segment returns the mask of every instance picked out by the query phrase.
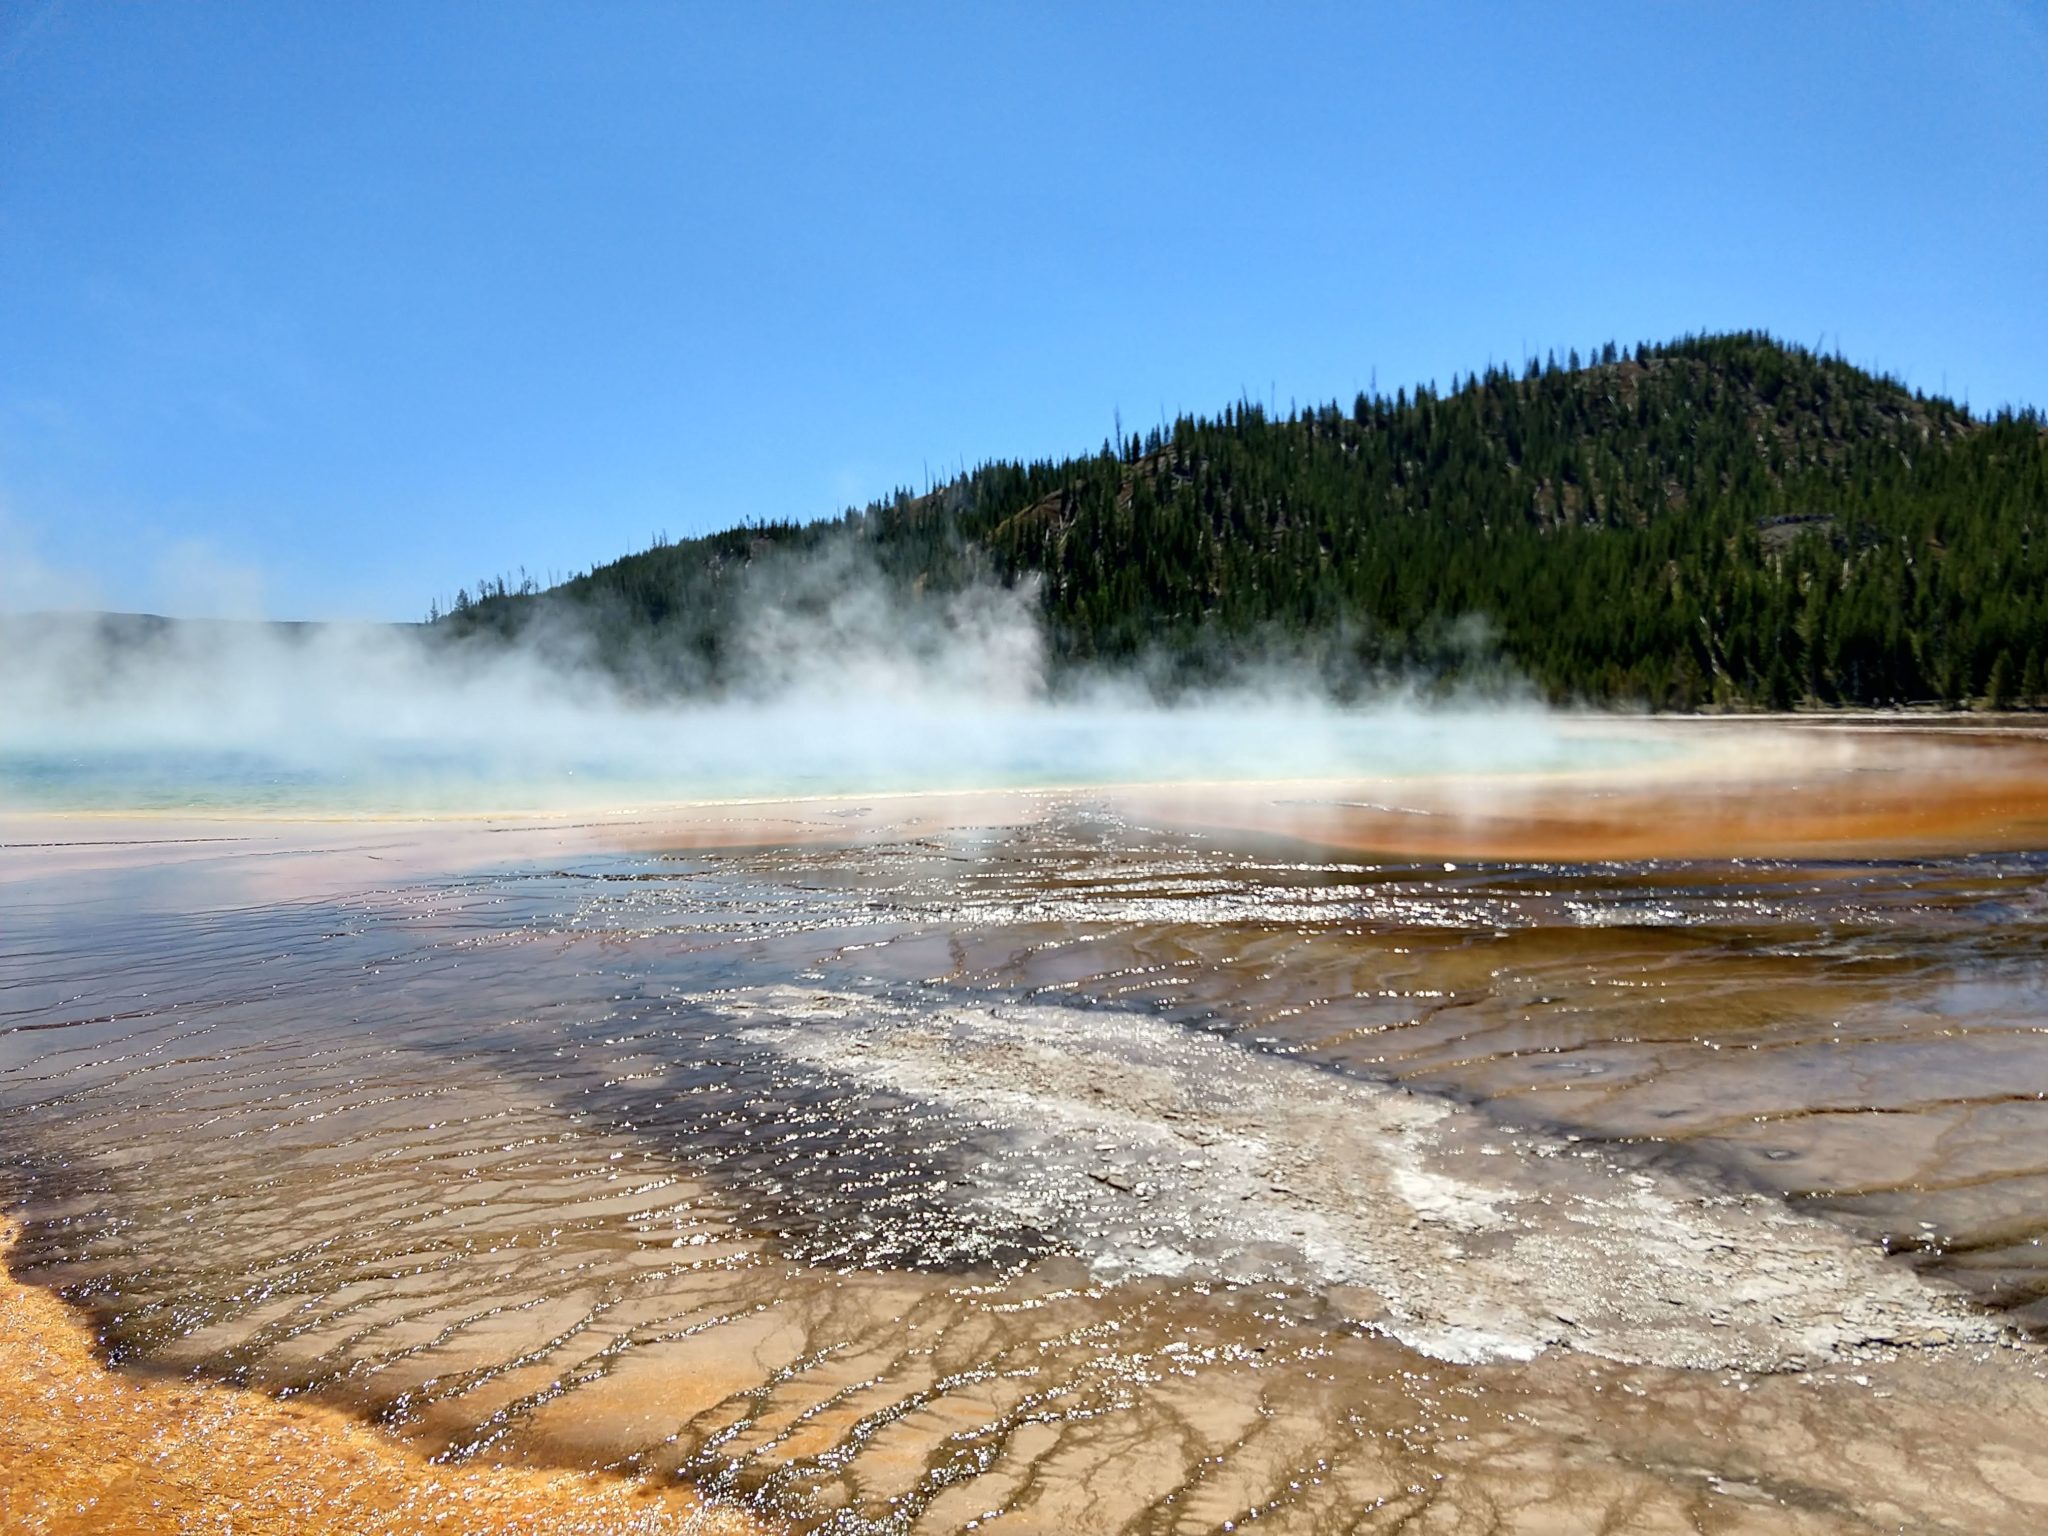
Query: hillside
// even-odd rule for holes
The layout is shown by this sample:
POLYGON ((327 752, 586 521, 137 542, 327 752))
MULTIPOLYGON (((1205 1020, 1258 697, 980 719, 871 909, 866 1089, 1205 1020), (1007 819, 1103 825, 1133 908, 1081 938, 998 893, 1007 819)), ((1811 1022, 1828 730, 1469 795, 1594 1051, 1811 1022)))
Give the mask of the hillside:
POLYGON ((2048 618, 2048 429, 2034 411, 1984 419, 1833 358, 1750 333, 1702 337, 1462 380, 1276 416, 1246 402, 1062 462, 989 463, 927 494, 897 497, 820 523, 754 525, 635 553, 550 590, 464 592, 435 630, 454 641, 550 631, 569 619, 610 663, 648 688, 726 683, 731 627, 749 603, 806 600, 801 555, 851 548, 905 604, 932 600, 976 580, 1036 581, 1056 668, 1147 659, 1168 682, 1200 680, 1249 647, 1310 653, 1338 676, 1432 675, 1506 663, 1553 698, 1674 708, 2042 701, 2048 618))

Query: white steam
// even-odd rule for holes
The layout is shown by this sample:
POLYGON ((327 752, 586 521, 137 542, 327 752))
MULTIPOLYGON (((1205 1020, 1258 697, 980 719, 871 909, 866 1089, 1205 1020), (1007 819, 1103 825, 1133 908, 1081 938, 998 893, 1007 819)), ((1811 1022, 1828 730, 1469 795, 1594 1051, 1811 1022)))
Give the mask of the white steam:
POLYGON ((403 810, 538 809, 823 793, 1067 784, 1350 777, 1556 768, 1589 749, 1531 703, 1426 707, 1407 691, 1386 691, 1368 706, 1332 704, 1309 669, 1266 662, 1195 698, 1164 705, 1139 674, 1100 675, 1053 692, 1036 591, 987 583, 945 596, 906 595, 841 543, 745 588, 729 643, 728 684, 714 697, 670 699, 596 664, 589 635, 561 621, 528 629, 517 643, 450 644, 411 626, 186 621, 174 624, 51 612, 0 618, 0 805, 403 810))

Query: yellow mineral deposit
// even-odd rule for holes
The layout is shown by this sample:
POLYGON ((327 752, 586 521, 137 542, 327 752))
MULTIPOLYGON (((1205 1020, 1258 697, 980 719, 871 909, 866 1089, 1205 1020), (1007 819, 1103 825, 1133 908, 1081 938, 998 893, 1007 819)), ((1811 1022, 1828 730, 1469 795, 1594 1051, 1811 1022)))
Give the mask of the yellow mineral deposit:
POLYGON ((521 1536, 628 1533, 632 1536, 731 1536, 765 1529, 742 1512, 714 1506, 675 1484, 595 1474, 488 1465, 438 1466, 421 1451, 336 1410, 213 1384, 111 1372, 98 1362, 80 1320, 47 1292, 17 1282, 4 1265, 16 1233, 12 1221, 0 1221, 0 1486, 0 1530, 57 1536, 233 1530, 250 1534, 422 1531, 521 1536))

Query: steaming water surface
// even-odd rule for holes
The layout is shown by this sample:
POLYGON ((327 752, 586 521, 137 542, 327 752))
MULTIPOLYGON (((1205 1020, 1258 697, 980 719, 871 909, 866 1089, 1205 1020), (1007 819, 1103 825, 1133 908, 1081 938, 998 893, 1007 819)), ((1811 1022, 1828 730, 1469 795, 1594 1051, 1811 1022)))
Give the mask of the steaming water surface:
MULTIPOLYGON (((91 1311, 115 1360, 320 1393, 460 1456, 483 1449, 690 1476, 803 1528, 840 1531, 1333 1529, 2036 1530, 2048 1512, 2048 1389, 2033 1331, 2048 1324, 2048 863, 2022 827, 1986 853, 1622 860, 1350 854, 1267 826, 1299 801, 1368 805, 1392 829, 1453 809, 1386 786, 1257 792, 1238 821, 1106 791, 991 798, 926 821, 842 801, 708 838, 470 842, 421 864, 418 833, 301 833, 198 822, 154 852, 10 849, 0 961, 0 1179, 28 1226, 17 1267, 91 1311)), ((74 845, 134 834, 83 819, 74 845)))
POLYGON ((880 705, 865 700, 855 706, 747 704, 636 714, 615 705, 558 718, 554 730, 495 738, 487 718, 452 717, 446 729, 355 732, 226 729, 218 740, 187 733, 143 745, 96 714, 83 723, 46 719, 0 743, 0 808, 109 811, 158 810, 316 814, 655 805, 694 800, 1258 778, 1343 778, 1601 769, 1669 758, 1673 742, 1592 722, 1562 723, 1539 711, 1429 712, 1387 708, 1353 714, 1302 701, 1207 703, 1176 709, 1088 706, 880 705))

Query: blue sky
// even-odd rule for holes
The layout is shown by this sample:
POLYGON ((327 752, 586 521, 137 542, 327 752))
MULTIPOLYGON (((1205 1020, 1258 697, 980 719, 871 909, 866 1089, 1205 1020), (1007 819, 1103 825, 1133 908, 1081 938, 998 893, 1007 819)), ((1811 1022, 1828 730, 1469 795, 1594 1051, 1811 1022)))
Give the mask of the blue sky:
POLYGON ((408 618, 485 572, 568 573, 671 535, 756 517, 819 516, 981 458, 1085 451, 1110 432, 1239 397, 1320 400, 1566 347, 1754 325, 1972 401, 2048 403, 2048 7, 2034 4, 751 6, 656 4, 43 5, 0 0, 0 602, 87 601, 120 608, 408 618))

